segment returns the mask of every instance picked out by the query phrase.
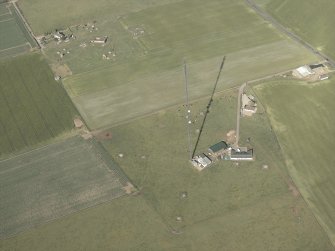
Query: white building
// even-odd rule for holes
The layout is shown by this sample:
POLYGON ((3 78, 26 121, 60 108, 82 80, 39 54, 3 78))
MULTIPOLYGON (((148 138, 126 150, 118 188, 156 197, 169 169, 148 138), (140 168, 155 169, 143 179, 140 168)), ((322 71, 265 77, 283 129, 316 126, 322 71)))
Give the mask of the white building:
POLYGON ((314 73, 310 67, 311 66, 305 65, 303 66, 302 66, 292 71, 294 72, 292 72, 293 76, 294 76, 298 78, 305 78, 309 76, 314 74, 314 73))

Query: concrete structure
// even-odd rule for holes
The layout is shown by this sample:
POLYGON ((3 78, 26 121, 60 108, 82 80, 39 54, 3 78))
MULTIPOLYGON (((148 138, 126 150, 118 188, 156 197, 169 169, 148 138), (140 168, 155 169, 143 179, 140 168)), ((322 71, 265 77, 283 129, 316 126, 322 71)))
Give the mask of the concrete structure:
POLYGON ((256 114, 257 108, 257 104, 255 100, 255 97, 251 95, 242 94, 242 98, 241 113, 244 116, 252 116, 255 112, 256 114))
POLYGON ((206 155, 204 153, 200 154, 202 155, 196 156, 191 160, 192 165, 199 171, 201 171, 207 167, 212 163, 211 159, 206 155))

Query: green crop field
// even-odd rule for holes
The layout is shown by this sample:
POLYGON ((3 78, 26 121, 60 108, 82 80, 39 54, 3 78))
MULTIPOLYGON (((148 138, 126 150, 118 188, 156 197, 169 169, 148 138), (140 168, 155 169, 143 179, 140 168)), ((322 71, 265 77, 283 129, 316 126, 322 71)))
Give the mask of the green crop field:
POLYGON ((335 35, 333 26, 335 22, 335 1, 331 0, 318 0, 317 2, 312 0, 272 0, 266 5, 266 9, 277 19, 286 26, 290 28, 302 38, 313 45, 316 48, 332 58, 335 59, 335 35))
POLYGON ((121 188, 126 185, 127 178, 119 176, 117 164, 111 160, 109 155, 105 151, 96 141, 86 141, 78 136, 59 143, 53 144, 0 162, 0 198, 1 202, 0 207, 0 238, 3 238, 46 222, 77 211, 84 208, 90 207, 123 195, 126 192, 121 188))
POLYGON ((51 64, 67 64, 74 74, 63 79, 66 89, 90 128, 102 128, 118 124, 179 103, 183 100, 183 79, 182 64, 184 57, 190 65, 190 98, 197 98, 209 94, 223 55, 227 55, 224 73, 217 90, 226 89, 248 80, 255 79, 290 69, 302 64, 318 60, 306 50, 277 32, 268 24, 245 6, 243 1, 212 1, 184 1, 148 8, 121 16, 116 21, 106 18, 105 22, 95 24, 99 31, 71 28, 78 38, 67 43, 47 45, 46 53, 51 64), (93 45, 90 41, 93 37, 107 35, 110 39, 105 46, 93 45), (67 51, 64 57, 60 59, 59 52, 67 51), (107 55, 110 60, 103 59, 103 55, 107 55), (135 30, 140 30, 144 33, 137 34, 135 30), (86 47, 81 46, 84 42, 86 47), (116 54, 114 58, 112 51, 116 54))
POLYGON ((12 4, 5 3, 7 4, 0 4, 0 31, 1 35, 0 40, 0 59, 5 57, 10 56, 16 55, 20 53, 27 52, 31 47, 35 45, 33 41, 23 24, 20 18, 12 4))
MULTIPOLYGON (((252 162, 240 162, 238 166, 228 161, 223 161, 216 164, 200 173, 194 169, 188 161, 186 128, 185 123, 185 106, 176 106, 151 116, 134 121, 124 125, 111 128, 113 136, 112 141, 104 141, 104 145, 137 186, 140 192, 137 196, 118 199, 110 203, 67 216, 59 220, 6 240, 0 241, 0 247, 4 250, 71 250, 75 249, 124 250, 237 250, 319 250, 328 251, 333 250, 330 242, 301 196, 295 192, 294 186, 287 175, 285 164, 275 137, 271 129, 264 111, 259 106, 259 113, 251 118, 243 118, 241 126, 241 145, 251 144, 255 148, 256 160, 252 162), (187 192, 187 198, 180 198, 180 192, 187 192), (178 216, 183 217, 181 222, 175 221, 178 216), (261 168, 266 164, 268 169, 261 168), (248 144, 247 137, 251 138, 248 144), (118 157, 121 152, 123 157, 118 157)), ((236 106, 236 91, 228 91, 223 95, 217 96, 213 101, 196 153, 205 152, 208 146, 224 138, 227 132, 235 126, 236 106)), ((191 127, 192 145, 196 139, 196 129, 200 127, 208 100, 204 99, 192 104, 191 109, 194 122, 191 127)))
POLYGON ((302 194, 312 209, 321 224, 327 232, 334 245, 335 245, 335 167, 335 156, 333 152, 335 145, 333 138, 335 134, 335 111, 330 107, 334 107, 335 103, 334 97, 335 93, 335 81, 325 81, 314 85, 310 85, 295 81, 285 81, 279 80, 254 87, 262 101, 266 105, 266 109, 279 140, 279 142, 284 153, 287 166, 289 171, 299 188, 302 194))
POLYGON ((6 61, 0 63, 0 147, 0 155, 16 151, 45 141, 72 129, 73 125, 73 117, 76 113, 72 104, 65 91, 59 83, 54 80, 52 72, 44 59, 38 54, 30 54, 6 61))

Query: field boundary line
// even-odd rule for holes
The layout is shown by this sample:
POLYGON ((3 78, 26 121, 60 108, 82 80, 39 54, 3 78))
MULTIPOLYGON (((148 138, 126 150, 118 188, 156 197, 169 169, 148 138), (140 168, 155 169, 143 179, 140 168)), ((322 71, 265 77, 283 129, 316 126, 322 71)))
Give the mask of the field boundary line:
MULTIPOLYGON (((163 110, 170 109, 181 105, 185 103, 181 102, 177 103, 160 108, 156 110, 147 112, 142 115, 140 115, 118 122, 109 124, 105 126, 94 128, 91 130, 98 131, 102 130, 101 131, 105 130, 122 125, 129 123, 138 119, 141 119, 158 113, 163 110)), ((259 81, 266 80, 282 75, 291 71, 300 66, 301 65, 297 65, 296 67, 288 69, 287 70, 268 75, 251 80, 247 80, 248 84, 254 83, 259 81)), ((214 96, 219 96, 228 91, 237 90, 244 81, 242 83, 238 83, 235 85, 219 91, 215 92, 214 96)), ((209 97, 211 95, 207 95, 201 96, 190 99, 190 103, 205 99, 209 97)), ((74 103, 76 108, 78 109, 75 102, 74 103)), ((85 120, 85 124, 87 124, 86 122, 85 120)), ((67 89, 66 87, 63 88, 67 89)), ((321 61, 316 61, 319 62, 321 61)))
MULTIPOLYGON (((8 18, 10 19, 0 20, 0 23, 5 22, 12 20, 14 20, 14 18, 8 18)), ((5 15, 7 15, 6 13, 5 15)))
POLYGON ((16 46, 15 46, 8 48, 0 50, 0 52, 9 50, 17 48, 22 47, 29 44, 27 41, 26 43, 16 46))
POLYGON ((6 15, 10 15, 11 13, 9 11, 8 13, 0 14, 0 17, 6 15))
POLYGON ((42 146, 17 154, 16 154, 13 156, 7 157, 9 158, 0 159, 0 163, 23 156, 31 153, 37 151, 47 148, 47 147, 63 143, 65 141, 71 138, 77 137, 81 137, 80 136, 76 134, 77 135, 71 135, 68 137, 64 139, 60 140, 56 142, 52 142, 42 146))

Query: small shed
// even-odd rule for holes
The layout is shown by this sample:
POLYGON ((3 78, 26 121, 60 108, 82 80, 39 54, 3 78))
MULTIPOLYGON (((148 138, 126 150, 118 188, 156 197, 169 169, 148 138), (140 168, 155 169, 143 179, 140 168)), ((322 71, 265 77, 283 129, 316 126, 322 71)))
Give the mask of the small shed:
POLYGON ((329 78, 330 77, 326 74, 323 74, 319 76, 320 81, 321 80, 325 80, 329 78))
POLYGON ((108 39, 108 37, 106 36, 104 37, 95 37, 95 39, 91 40, 91 43, 102 44, 106 44, 108 39))

